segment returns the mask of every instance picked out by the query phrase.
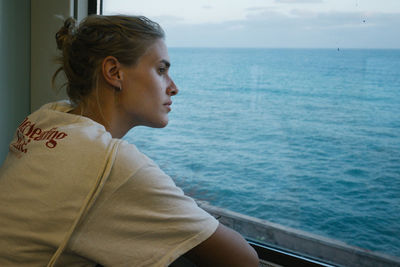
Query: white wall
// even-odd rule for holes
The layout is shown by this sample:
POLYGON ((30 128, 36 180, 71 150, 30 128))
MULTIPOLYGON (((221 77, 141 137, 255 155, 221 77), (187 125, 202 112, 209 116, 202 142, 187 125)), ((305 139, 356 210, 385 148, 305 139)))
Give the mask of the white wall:
POLYGON ((31 89, 31 110, 34 111, 44 104, 55 100, 67 98, 63 90, 56 90, 51 87, 51 80, 53 75, 57 68, 55 63, 55 59, 58 55, 58 51, 56 47, 55 34, 63 24, 62 19, 55 17, 58 15, 66 18, 73 15, 73 0, 33 0, 31 8, 31 89))
POLYGON ((56 47, 55 35, 62 25, 63 21, 60 17, 65 19, 74 15, 74 4, 77 5, 75 16, 80 20, 87 16, 88 5, 87 0, 33 0, 31 10, 31 74, 31 111, 34 111, 44 104, 53 101, 67 98, 64 87, 60 89, 60 85, 64 83, 66 79, 61 79, 63 74, 58 76, 57 88, 52 88, 51 81, 54 74, 58 67, 55 63, 55 58, 60 54, 56 47))

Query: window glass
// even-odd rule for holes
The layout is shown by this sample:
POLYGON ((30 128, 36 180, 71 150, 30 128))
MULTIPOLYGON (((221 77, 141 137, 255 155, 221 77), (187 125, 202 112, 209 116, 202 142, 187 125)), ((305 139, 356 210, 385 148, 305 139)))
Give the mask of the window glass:
POLYGON ((165 129, 134 128, 124 137, 157 162, 187 194, 215 205, 248 215, 335 239, 370 250, 400 256, 400 36, 397 29, 400 24, 400 4, 398 0, 324 0, 292 1, 286 0, 204 1, 129 1, 104 1, 104 14, 143 14, 160 23, 166 31, 166 39, 172 63, 171 75, 181 91, 173 99, 169 125, 165 129))

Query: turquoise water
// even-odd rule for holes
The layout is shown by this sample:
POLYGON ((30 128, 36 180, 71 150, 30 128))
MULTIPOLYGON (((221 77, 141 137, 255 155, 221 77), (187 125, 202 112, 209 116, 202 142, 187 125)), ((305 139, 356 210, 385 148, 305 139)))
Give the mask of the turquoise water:
POLYGON ((179 95, 175 97, 168 127, 163 129, 135 128, 125 137, 158 163, 189 195, 238 212, 343 241, 349 244, 372 250, 400 256, 400 50, 371 50, 265 49, 204 49, 174 48, 169 50, 172 63, 171 75, 180 89, 179 95))

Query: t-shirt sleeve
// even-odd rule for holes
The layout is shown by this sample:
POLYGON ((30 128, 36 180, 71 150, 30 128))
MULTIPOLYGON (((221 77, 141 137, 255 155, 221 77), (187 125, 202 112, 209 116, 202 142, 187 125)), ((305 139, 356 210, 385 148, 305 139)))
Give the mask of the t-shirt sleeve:
POLYGON ((149 160, 143 160, 144 164, 133 173, 123 183, 116 186, 107 188, 95 205, 85 218, 83 223, 77 229, 70 243, 70 249, 82 256, 107 266, 167 266, 180 256, 205 240, 214 233, 218 225, 218 221, 206 212, 197 206, 194 200, 184 194, 181 189, 176 186, 171 178, 161 171, 158 166, 149 160))

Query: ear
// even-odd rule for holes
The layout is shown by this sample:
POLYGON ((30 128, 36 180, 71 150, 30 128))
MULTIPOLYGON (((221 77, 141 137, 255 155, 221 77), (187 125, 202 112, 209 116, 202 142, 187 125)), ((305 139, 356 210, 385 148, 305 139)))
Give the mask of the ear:
POLYGON ((102 73, 105 80, 108 84, 114 88, 121 88, 122 84, 123 76, 121 69, 121 64, 118 60, 118 59, 112 56, 108 56, 103 60, 102 65, 102 73))

